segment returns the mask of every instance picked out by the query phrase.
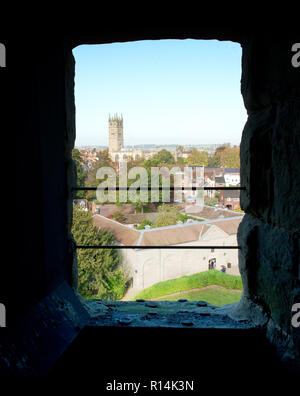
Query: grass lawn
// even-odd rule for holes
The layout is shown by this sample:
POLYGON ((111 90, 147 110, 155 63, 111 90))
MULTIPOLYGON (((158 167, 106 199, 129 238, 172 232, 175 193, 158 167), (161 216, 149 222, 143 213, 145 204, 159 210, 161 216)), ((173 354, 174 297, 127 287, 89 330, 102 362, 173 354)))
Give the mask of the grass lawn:
MULTIPOLYGON (((193 289, 197 289, 212 285, 216 285, 221 286, 227 289, 242 290, 243 288, 241 277, 227 274, 217 270, 210 270, 191 275, 169 280, 167 281, 157 283, 139 293, 134 299, 141 298, 150 300, 150 299, 162 297, 166 295, 180 292, 189 291, 193 289)), ((180 297, 176 296, 177 300, 180 297)))
POLYGON ((200 301, 198 300, 206 301, 214 305, 222 305, 234 303, 239 301, 241 297, 241 291, 238 292, 227 289, 212 286, 211 288, 198 291, 185 292, 175 296, 171 296, 166 298, 162 297, 158 300, 176 301, 181 298, 183 298, 192 301, 200 301))

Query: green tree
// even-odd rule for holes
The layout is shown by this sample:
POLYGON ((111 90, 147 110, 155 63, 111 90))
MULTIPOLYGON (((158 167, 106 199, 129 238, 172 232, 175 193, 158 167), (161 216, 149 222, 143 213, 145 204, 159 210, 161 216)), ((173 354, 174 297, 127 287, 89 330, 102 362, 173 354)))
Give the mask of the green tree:
MULTIPOLYGON (((97 171, 102 167, 110 167, 115 168, 115 165, 111 160, 108 150, 106 149, 107 150, 102 150, 97 153, 98 160, 94 163, 93 169, 90 170, 87 175, 86 180, 86 186, 95 187, 99 186, 100 180, 96 178, 97 171)), ((95 200, 96 198, 96 192, 94 191, 88 191, 86 194, 86 198, 90 201, 95 200)))
POLYGON ((240 150, 238 146, 230 147, 230 143, 226 143, 216 149, 214 156, 210 157, 208 160, 208 166, 219 166, 229 168, 239 168, 240 166, 240 150))
POLYGON ((207 166, 212 167, 219 167, 220 165, 220 159, 218 155, 214 155, 210 157, 208 157, 208 162, 207 166))
POLYGON ((207 153, 203 151, 199 151, 195 148, 193 148, 187 159, 187 162, 189 166, 193 165, 198 166, 207 166, 208 162, 208 158, 207 153))
POLYGON ((176 151, 177 157, 176 165, 185 165, 186 163, 185 159, 182 157, 184 149, 184 147, 180 145, 176 147, 176 151))
MULTIPOLYGON (((143 202, 140 200, 136 201, 138 202, 134 202, 130 203, 135 207, 135 213, 144 213, 144 207, 148 204, 144 202, 143 202)), ((149 196, 150 198, 150 195, 149 196)))
POLYGON ((160 151, 144 162, 144 166, 148 169, 152 167, 160 167, 162 166, 175 164, 175 160, 173 156, 168 150, 164 149, 160 150, 160 151))
MULTIPOLYGON (((85 180, 87 176, 87 171, 83 168, 84 162, 80 155, 80 153, 78 149, 73 149, 72 152, 72 158, 75 163, 76 167, 77 179, 77 187, 86 185, 85 184, 85 180)), ((73 198, 85 198, 86 196, 86 192, 84 191, 77 191, 75 197, 73 198)))
POLYGON ((215 206, 218 202, 218 198, 216 197, 206 197, 205 200, 205 205, 211 206, 215 206))
POLYGON ((176 224, 178 219, 178 209, 175 207, 171 205, 167 205, 163 203, 163 204, 158 207, 158 217, 154 225, 156 227, 162 227, 176 224))
POLYGON ((145 163, 145 158, 142 156, 137 159, 135 159, 129 158, 127 161, 127 171, 128 171, 132 168, 134 167, 143 166, 144 161, 145 163))
MULTIPOLYGON (((126 290, 126 277, 124 272, 120 267, 121 257, 117 249, 77 249, 78 271, 78 286, 80 294, 85 295, 90 295, 96 290, 99 298, 104 299, 111 299, 113 300, 122 298, 126 290)), ((111 246, 115 244, 113 234, 107 230, 100 230, 92 225, 92 216, 91 212, 87 212, 80 210, 76 205, 73 209, 73 221, 72 230, 75 240, 78 245, 96 245, 111 246)))
POLYGON ((176 165, 187 165, 187 159, 186 159, 182 157, 177 157, 176 165))
POLYGON ((240 168, 240 152, 239 147, 227 147, 219 154, 220 160, 220 164, 222 167, 231 168, 240 168))

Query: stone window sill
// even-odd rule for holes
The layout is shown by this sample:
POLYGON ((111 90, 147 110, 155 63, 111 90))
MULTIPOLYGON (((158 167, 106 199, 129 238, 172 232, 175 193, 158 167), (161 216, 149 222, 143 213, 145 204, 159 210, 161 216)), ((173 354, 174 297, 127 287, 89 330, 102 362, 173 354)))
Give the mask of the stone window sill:
POLYGON ((148 327, 203 328, 230 329, 250 329, 258 327, 249 319, 234 319, 230 314, 237 304, 231 304, 224 306, 215 306, 203 301, 143 301, 145 300, 131 302, 117 301, 90 300, 83 302, 90 316, 90 320, 87 326, 140 327, 148 327))

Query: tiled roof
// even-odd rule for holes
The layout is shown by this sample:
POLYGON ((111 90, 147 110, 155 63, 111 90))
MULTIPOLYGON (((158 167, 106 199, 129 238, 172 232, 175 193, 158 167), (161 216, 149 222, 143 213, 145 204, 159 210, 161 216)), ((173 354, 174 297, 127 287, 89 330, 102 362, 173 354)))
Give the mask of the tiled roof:
POLYGON ((240 198, 240 190, 223 190, 222 193, 224 194, 224 198, 240 198))
POLYGON ((222 230, 229 235, 236 234, 243 216, 239 215, 237 218, 219 219, 201 222, 195 222, 190 224, 186 223, 184 224, 165 227, 155 228, 144 230, 136 230, 99 215, 95 215, 93 221, 95 226, 106 229, 114 233, 115 239, 123 245, 128 246, 164 246, 187 243, 201 239, 208 230, 213 226, 220 228, 222 230))
MULTIPOLYGON (((242 213, 232 212, 234 211, 229 211, 225 209, 218 209, 213 207, 207 206, 203 206, 202 210, 196 213, 193 213, 193 216, 195 216, 208 220, 212 220, 224 218, 236 217, 240 217, 242 213)), ((226 191, 236 191, 240 192, 237 190, 223 190, 226 191)))
POLYGON ((240 168, 225 168, 225 173, 236 173, 240 174, 240 168))
POLYGON ((115 239, 123 245, 136 245, 140 236, 139 231, 133 229, 127 226, 121 224, 113 220, 111 220, 99 215, 93 216, 93 225, 101 229, 105 229, 111 231, 115 235, 115 239))
POLYGON ((165 246, 178 244, 190 242, 198 240, 211 226, 204 224, 196 224, 194 225, 190 225, 183 228, 180 226, 176 226, 173 228, 160 228, 144 231, 140 244, 140 246, 165 246))
POLYGON ((228 234, 228 235, 232 235, 237 233, 238 227, 241 221, 241 218, 236 218, 238 219, 231 219, 230 221, 224 220, 225 221, 220 221, 214 224, 214 225, 218 227, 228 234))

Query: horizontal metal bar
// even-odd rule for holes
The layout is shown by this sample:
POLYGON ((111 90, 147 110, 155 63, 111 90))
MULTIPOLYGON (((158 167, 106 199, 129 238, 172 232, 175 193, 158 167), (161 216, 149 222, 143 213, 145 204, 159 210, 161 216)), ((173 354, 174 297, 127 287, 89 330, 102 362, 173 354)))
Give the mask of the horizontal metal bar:
POLYGON ((165 246, 135 246, 137 245, 129 246, 121 246, 115 245, 111 246, 89 245, 76 245, 77 250, 78 249, 240 249, 240 246, 169 246, 171 245, 165 246))
MULTIPOLYGON (((142 187, 134 188, 134 190, 138 190, 159 191, 169 191, 167 190, 174 191, 179 190, 183 191, 187 191, 192 190, 190 191, 203 190, 246 190, 246 187, 201 187, 197 186, 191 187, 173 187, 169 186, 171 187, 142 187)), ((83 190, 90 191, 102 190, 111 191, 126 191, 130 190, 130 186, 128 187, 72 187, 73 192, 74 191, 79 191, 83 190)))

